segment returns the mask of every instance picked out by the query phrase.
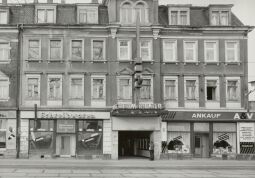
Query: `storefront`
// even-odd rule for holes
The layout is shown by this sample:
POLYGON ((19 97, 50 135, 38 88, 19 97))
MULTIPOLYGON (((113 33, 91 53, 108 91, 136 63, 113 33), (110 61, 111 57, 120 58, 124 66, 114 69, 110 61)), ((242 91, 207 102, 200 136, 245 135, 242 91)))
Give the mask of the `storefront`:
POLYGON ((0 111, 0 158, 15 158, 16 156, 16 111, 0 111))
POLYGON ((138 106, 126 104, 115 105, 111 113, 112 121, 112 147, 112 158, 117 159, 135 157, 149 158, 150 155, 149 150, 149 145, 151 141, 154 143, 154 155, 155 159, 159 159, 161 146, 160 129, 161 118, 160 115, 162 108, 160 104, 139 104, 138 106))
POLYGON ((38 111, 36 118, 34 112, 22 112, 21 127, 22 134, 20 139, 27 142, 21 143, 21 153, 24 157, 28 156, 29 158, 36 157, 44 158, 47 157, 75 157, 88 159, 99 158, 110 157, 109 148, 109 144, 110 140, 109 137, 103 135, 109 135, 111 131, 110 126, 110 112, 95 112, 49 111, 38 111))
POLYGON ((168 159, 203 158, 212 158, 235 159, 241 155, 246 154, 255 154, 254 147, 254 128, 255 114, 253 117, 253 113, 218 112, 193 112, 169 111, 162 114, 162 123, 161 127, 162 141, 162 151, 161 158, 168 159))

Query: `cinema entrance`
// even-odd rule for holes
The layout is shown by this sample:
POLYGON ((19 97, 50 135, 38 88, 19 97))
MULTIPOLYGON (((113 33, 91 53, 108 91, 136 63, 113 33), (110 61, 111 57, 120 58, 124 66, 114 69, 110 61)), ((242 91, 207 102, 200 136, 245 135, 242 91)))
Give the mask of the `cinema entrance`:
POLYGON ((150 154, 149 153, 149 145, 151 138, 152 131, 119 131, 118 134, 119 141, 118 142, 118 148, 119 158, 129 158, 133 157, 142 158, 149 158, 150 154))

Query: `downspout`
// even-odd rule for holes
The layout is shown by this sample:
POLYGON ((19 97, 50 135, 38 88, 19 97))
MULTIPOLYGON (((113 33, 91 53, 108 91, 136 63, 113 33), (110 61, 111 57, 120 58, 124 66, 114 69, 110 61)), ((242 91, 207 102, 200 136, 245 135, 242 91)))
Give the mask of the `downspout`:
POLYGON ((17 58, 17 80, 16 101, 17 109, 16 113, 17 121, 16 120, 17 124, 16 135, 17 135, 16 140, 16 149, 17 151, 16 158, 19 158, 20 156, 20 144, 21 128, 20 107, 19 109, 20 103, 20 79, 20 71, 21 57, 22 43, 23 39, 22 35, 23 29, 23 24, 19 24, 17 25, 18 31, 18 41, 17 58))

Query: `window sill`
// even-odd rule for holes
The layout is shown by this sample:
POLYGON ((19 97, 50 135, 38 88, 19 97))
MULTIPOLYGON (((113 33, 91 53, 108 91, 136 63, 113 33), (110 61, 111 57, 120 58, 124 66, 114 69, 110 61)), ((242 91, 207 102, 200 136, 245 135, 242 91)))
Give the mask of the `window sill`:
POLYGON ((67 61, 70 61, 68 62, 81 63, 85 63, 85 60, 83 59, 72 59, 67 61))
POLYGON ((2 98, 1 97, 0 102, 6 102, 11 98, 7 97, 9 98, 2 98))
POLYGON ((5 60, 0 60, 0 64, 9 64, 11 61, 11 59, 3 59, 5 60))
POLYGON ((49 99, 49 98, 46 100, 51 101, 62 101, 62 97, 61 99, 49 99))
POLYGON ((168 101, 177 102, 179 100, 177 99, 164 99, 164 101, 168 101))
POLYGON ((134 62, 134 60, 128 59, 118 59, 117 62, 122 63, 130 63, 130 64, 134 62))
POLYGON ((241 62, 239 61, 235 61, 237 62, 225 62, 225 65, 241 65, 241 62))
POLYGON ((95 63, 106 63, 108 61, 106 60, 92 60, 88 62, 95 63))
POLYGON ((175 64, 177 65, 181 62, 177 61, 163 61, 163 64, 175 64))
POLYGON ((27 59, 24 61, 29 62, 34 62, 37 63, 35 62, 40 63, 44 61, 41 59, 27 59))
POLYGON ((83 101, 85 99, 83 98, 71 98, 68 100, 73 101, 83 101))
POLYGON ((30 101, 40 101, 40 98, 25 98, 25 100, 30 101))
POLYGON ((205 60, 204 65, 218 65, 216 66, 220 65, 220 62, 218 61, 209 61, 211 62, 206 61, 205 60))
POLYGON ((150 63, 152 64, 156 61, 152 60, 142 60, 142 63, 150 63))
POLYGON ((50 63, 64 63, 64 60, 62 59, 47 59, 47 62, 50 63))
POLYGON ((91 98, 91 100, 96 101, 105 101, 105 98, 91 98))
POLYGON ((197 61, 188 61, 190 62, 184 61, 183 64, 185 65, 189 64, 194 65, 199 65, 199 62, 197 61))

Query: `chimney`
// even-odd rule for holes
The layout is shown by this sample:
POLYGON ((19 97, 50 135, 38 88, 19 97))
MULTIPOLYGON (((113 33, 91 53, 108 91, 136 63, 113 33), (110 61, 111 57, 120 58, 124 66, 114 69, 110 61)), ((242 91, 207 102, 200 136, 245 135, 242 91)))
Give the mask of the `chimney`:
POLYGON ((2 5, 7 5, 7 0, 2 0, 2 5))
POLYGON ((92 3, 98 3, 98 0, 92 0, 92 3))

